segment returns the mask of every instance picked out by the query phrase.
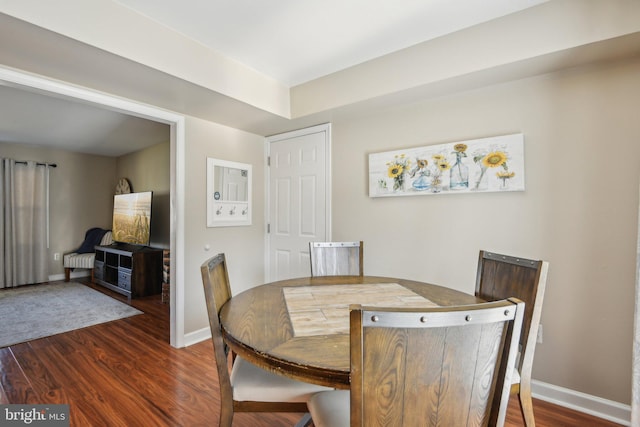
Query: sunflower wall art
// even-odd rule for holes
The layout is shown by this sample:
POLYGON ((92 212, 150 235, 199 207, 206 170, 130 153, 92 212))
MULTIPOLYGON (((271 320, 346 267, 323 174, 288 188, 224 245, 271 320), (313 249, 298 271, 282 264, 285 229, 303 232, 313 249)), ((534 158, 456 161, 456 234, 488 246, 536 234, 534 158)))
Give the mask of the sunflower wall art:
POLYGON ((514 134, 401 150, 369 154, 369 197, 379 197, 477 192, 524 191, 524 134, 514 134))

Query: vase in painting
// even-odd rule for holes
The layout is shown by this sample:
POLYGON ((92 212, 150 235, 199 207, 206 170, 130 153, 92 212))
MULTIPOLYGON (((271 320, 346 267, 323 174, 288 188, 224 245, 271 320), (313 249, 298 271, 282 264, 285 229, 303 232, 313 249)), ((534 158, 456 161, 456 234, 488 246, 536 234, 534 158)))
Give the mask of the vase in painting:
POLYGON ((430 181, 428 177, 424 175, 420 175, 415 181, 413 181, 412 186, 415 190, 422 191, 430 188, 430 181))
POLYGON ((453 190, 468 189, 469 185, 469 170, 468 166, 462 163, 462 153, 458 152, 456 154, 456 162, 450 170, 450 182, 449 187, 453 190))
POLYGON ((474 175, 474 185, 472 189, 478 191, 485 191, 488 189, 488 185, 487 168, 482 166, 479 166, 474 175))

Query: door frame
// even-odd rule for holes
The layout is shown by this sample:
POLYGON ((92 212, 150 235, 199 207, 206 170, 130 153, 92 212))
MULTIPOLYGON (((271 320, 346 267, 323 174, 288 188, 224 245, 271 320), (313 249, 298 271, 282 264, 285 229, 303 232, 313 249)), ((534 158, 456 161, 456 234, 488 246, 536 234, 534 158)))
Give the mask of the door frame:
POLYGON ((170 126, 170 250, 170 345, 177 348, 185 347, 184 334, 184 307, 185 303, 184 274, 184 223, 185 165, 185 116, 148 105, 75 86, 69 83, 57 81, 0 66, 0 84, 18 88, 27 88, 37 93, 69 99, 79 100, 88 104, 146 119, 167 124, 170 126))
POLYGON ((269 161, 271 149, 271 143, 277 142, 310 134, 324 132, 325 136, 324 148, 326 161, 325 170, 325 185, 326 189, 325 196, 325 236, 327 236, 327 240, 331 240, 332 232, 332 215, 331 202, 332 198, 331 159, 331 135, 332 127, 330 122, 266 137, 264 147, 266 171, 265 188, 265 210, 264 215, 265 219, 264 262, 265 267, 264 278, 265 282, 269 281, 270 276, 270 261, 269 259, 271 242, 269 228, 271 221, 270 214, 271 190, 270 186, 271 174, 271 170, 269 166, 269 161))

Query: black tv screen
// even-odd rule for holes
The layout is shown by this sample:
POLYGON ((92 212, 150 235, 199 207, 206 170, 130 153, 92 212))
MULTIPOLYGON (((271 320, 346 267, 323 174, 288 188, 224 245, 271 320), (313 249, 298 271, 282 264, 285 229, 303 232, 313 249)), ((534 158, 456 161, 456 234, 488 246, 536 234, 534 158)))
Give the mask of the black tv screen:
POLYGON ((113 240, 117 242, 126 243, 137 245, 148 245, 150 240, 151 207, 152 203, 152 192, 141 192, 139 193, 132 193, 115 195, 114 200, 113 221, 112 230, 113 240))

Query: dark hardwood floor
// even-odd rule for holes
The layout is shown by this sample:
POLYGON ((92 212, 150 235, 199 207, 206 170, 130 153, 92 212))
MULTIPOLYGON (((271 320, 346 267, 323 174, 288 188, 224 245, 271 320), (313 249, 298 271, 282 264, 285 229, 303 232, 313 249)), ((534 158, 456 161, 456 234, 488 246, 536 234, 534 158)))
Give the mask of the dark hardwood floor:
MULTIPOLYGON (((133 300, 131 304, 145 313, 140 315, 0 349, 0 404, 70 404, 71 426, 217 426, 218 417, 217 376, 214 364, 212 347, 210 340, 182 349, 172 348, 169 344, 169 306, 160 302, 160 295, 133 300)), ((534 404, 538 427, 579 426, 616 426, 616 424, 537 400, 534 404)), ((234 419, 234 425, 241 427, 274 427, 294 425, 302 414, 254 414, 238 413, 234 419)), ((523 426, 516 400, 511 399, 505 426, 523 426)), ((126 298, 83 280, 82 282, 124 302, 126 298)))

